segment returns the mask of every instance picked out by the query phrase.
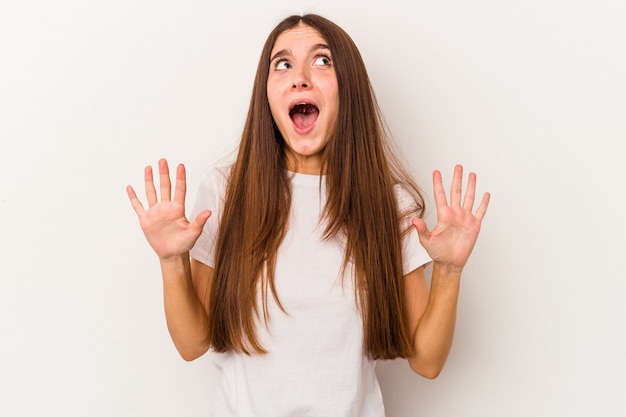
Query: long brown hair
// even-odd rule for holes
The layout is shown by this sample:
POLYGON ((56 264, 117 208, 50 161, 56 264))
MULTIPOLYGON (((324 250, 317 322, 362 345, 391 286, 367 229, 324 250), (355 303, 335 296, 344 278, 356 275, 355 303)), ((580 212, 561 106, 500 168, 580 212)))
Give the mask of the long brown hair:
POLYGON ((423 216, 424 206, 421 191, 406 172, 390 147, 390 138, 370 84, 366 69, 357 47, 347 33, 333 22, 317 15, 289 16, 280 22, 267 38, 259 61, 248 114, 236 159, 229 178, 216 246, 215 276, 210 295, 209 340, 214 351, 265 352, 255 334, 255 317, 267 319, 267 301, 269 292, 282 309, 274 287, 274 271, 278 249, 286 232, 291 203, 291 188, 283 139, 273 121, 268 102, 267 87, 271 51, 279 35, 301 23, 316 29, 327 42, 332 54, 339 88, 339 112, 335 130, 323 152, 322 173, 326 175, 327 201, 324 211, 327 239, 341 237, 346 242, 344 269, 350 261, 354 266, 356 290, 364 325, 364 350, 374 359, 390 359, 409 356, 413 351, 406 324, 402 276, 401 239, 400 220, 409 216, 423 216), (410 213, 399 213, 394 190, 398 184, 414 196, 415 204, 410 213), (262 312, 257 305, 257 288, 261 290, 262 312))

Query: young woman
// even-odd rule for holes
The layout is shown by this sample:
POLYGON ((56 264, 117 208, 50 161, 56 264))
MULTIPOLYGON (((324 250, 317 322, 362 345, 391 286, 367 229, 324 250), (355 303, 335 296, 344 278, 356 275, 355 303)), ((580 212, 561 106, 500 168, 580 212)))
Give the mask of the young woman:
POLYGON ((220 388, 213 405, 214 416, 384 416, 383 403, 374 369, 376 359, 406 358, 414 372, 429 378, 437 377, 445 363, 453 338, 461 273, 474 246, 490 198, 487 193, 473 213, 476 177, 470 173, 466 191, 462 197, 463 167, 455 168, 448 202, 438 170, 433 175, 438 222, 431 232, 421 218, 424 210, 422 195, 392 153, 362 59, 352 40, 340 27, 317 15, 285 18, 270 34, 261 54, 248 115, 235 163, 212 171, 201 185, 191 222, 185 218, 185 169, 178 165, 173 200, 167 161, 159 161, 160 199, 155 187, 151 166, 145 169, 146 211, 131 186, 127 191, 146 238, 159 257, 162 269, 167 326, 181 357, 190 361, 209 351, 221 372, 220 388), (423 268, 432 262, 430 291, 423 268))

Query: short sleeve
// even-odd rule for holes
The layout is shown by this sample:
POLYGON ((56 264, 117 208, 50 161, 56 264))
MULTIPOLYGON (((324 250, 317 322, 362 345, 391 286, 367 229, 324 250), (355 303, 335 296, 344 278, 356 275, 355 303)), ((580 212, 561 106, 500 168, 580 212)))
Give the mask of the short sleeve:
POLYGON ((433 261, 420 243, 418 235, 411 223, 411 218, 410 214, 416 203, 410 193, 399 185, 396 185, 394 190, 401 219, 400 224, 402 236, 402 263, 403 275, 406 275, 421 266, 427 266, 433 261))
POLYGON ((212 214, 207 221, 200 236, 193 247, 190 252, 191 257, 208 266, 215 267, 215 248, 219 223, 224 203, 224 198, 230 167, 213 168, 205 177, 202 181, 199 187, 195 203, 189 219, 194 219, 201 212, 205 210, 210 210, 212 214))

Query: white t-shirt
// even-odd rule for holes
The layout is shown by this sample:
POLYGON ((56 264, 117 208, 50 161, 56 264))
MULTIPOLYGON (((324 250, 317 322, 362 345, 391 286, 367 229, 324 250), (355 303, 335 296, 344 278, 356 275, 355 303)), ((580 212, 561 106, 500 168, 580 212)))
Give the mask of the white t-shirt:
MULTIPOLYGON (((268 298, 269 323, 259 322, 256 329, 259 341, 268 353, 247 355, 231 352, 223 353, 209 352, 214 362, 221 371, 219 389, 214 398, 212 416, 219 417, 381 417, 385 416, 382 397, 375 372, 375 362, 363 352, 363 326, 360 310, 356 303, 350 265, 345 273, 345 279, 339 276, 344 252, 341 242, 336 239, 322 240, 324 229, 319 220, 326 199, 325 182, 319 176, 292 174, 292 212, 287 233, 279 249, 275 274, 277 295, 287 314, 281 311, 270 294, 268 298)), ((213 213, 191 252, 192 258, 214 267, 215 241, 229 168, 219 168, 212 171, 202 182, 191 219, 201 210, 210 209, 213 213)), ((414 231, 403 237, 403 273, 406 274, 431 261, 414 231)), ((396 193, 400 210, 411 202, 409 194, 397 187, 396 193)))

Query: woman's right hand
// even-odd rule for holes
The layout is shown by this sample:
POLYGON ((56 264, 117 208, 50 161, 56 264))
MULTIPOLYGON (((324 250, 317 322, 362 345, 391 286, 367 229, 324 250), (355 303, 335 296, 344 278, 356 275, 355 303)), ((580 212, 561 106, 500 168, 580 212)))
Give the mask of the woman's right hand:
POLYGON ((186 175, 184 165, 178 165, 176 172, 176 180, 173 201, 171 197, 171 185, 168 165, 166 159, 162 159, 158 162, 161 200, 159 201, 153 178, 152 166, 147 166, 144 172, 146 196, 149 210, 146 210, 131 186, 127 186, 127 193, 133 208, 139 219, 140 225, 149 243, 161 261, 167 261, 187 253, 193 246, 200 235, 204 225, 212 213, 207 210, 199 213, 193 222, 189 222, 185 215, 186 175))

